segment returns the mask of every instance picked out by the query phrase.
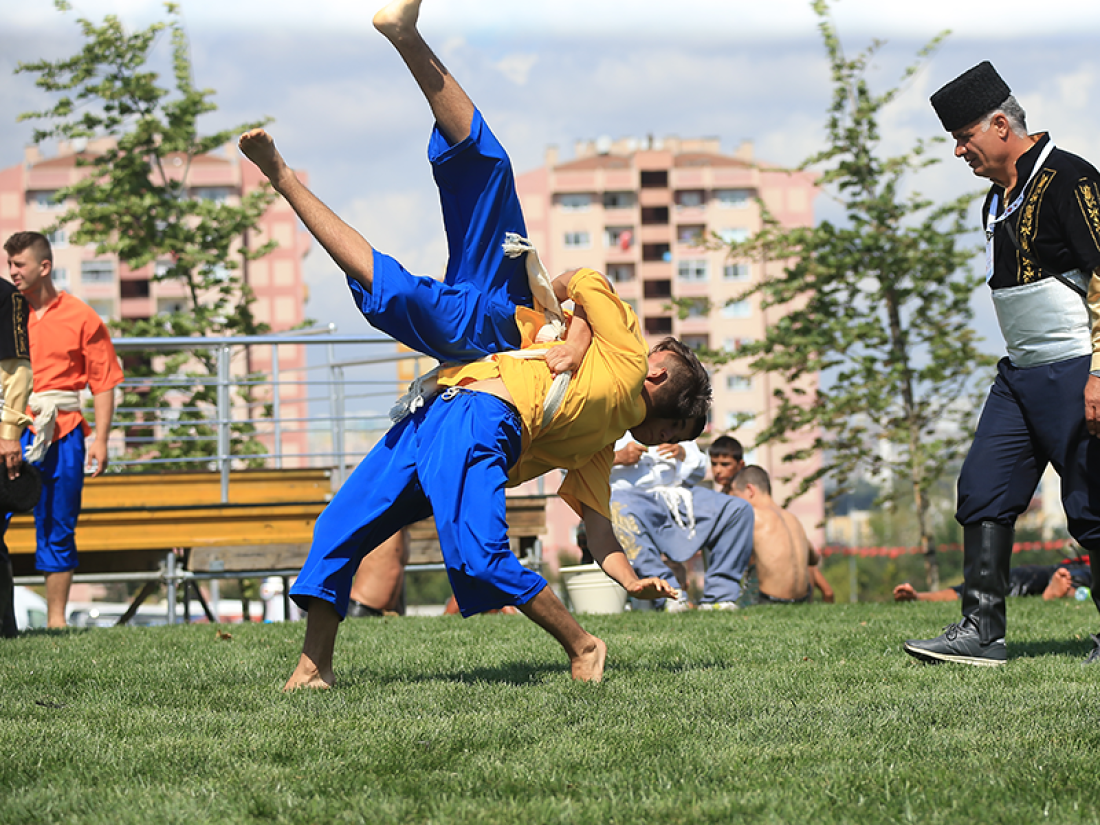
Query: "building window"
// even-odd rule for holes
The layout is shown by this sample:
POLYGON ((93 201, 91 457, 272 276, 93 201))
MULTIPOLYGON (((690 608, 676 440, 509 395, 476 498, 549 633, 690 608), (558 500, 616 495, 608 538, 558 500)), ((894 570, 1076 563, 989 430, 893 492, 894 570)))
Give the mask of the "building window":
POLYGON ((672 296, 671 281, 670 280, 645 280, 643 283, 643 296, 648 299, 661 298, 668 298, 672 296))
POLYGON ((731 353, 736 352, 745 346, 756 342, 752 337, 728 337, 723 340, 723 350, 731 353))
POLYGON ((56 190, 44 190, 31 193, 31 198, 33 199, 35 207, 37 211, 47 211, 56 208, 62 204, 56 199, 56 190))
POLYGON ((108 321, 115 316, 114 307, 114 303, 110 300, 104 299, 102 300, 87 300, 86 302, 104 321, 108 321))
POLYGON ((689 348, 695 351, 703 350, 709 348, 709 336, 705 334, 688 334, 681 337, 682 343, 689 348))
POLYGON ((634 264, 609 264, 607 267, 607 279, 613 283, 622 283, 634 281, 635 276, 635 271, 634 264))
POLYGON ((581 212, 589 210, 591 205, 592 197, 589 193, 570 193, 559 195, 558 200, 559 205, 563 211, 574 212, 581 212))
POLYGON ((736 392, 745 392, 752 390, 752 380, 751 376, 739 375, 735 374, 726 376, 726 387, 727 391, 736 392))
POLYGON ((654 336, 666 336, 672 334, 672 317, 647 317, 644 324, 646 334, 654 336))
POLYGON ((642 255, 643 261, 649 262, 664 261, 671 261, 671 252, 670 245, 666 243, 654 243, 652 244, 643 244, 643 250, 642 255))
POLYGON ((750 234, 748 229, 744 228, 724 228, 717 233, 724 243, 741 243, 747 240, 750 234))
POLYGON ((675 193, 675 201, 677 206, 683 208, 698 208, 703 206, 704 200, 704 192, 701 190, 682 190, 675 193))
POLYGON ((645 170, 640 173, 640 184, 642 188, 668 188, 668 174, 667 170, 645 170))
POLYGON ((120 297, 125 299, 128 298, 148 298, 150 294, 150 282, 147 278, 138 280, 122 280, 120 283, 120 297))
POLYGON ((184 313, 188 307, 183 298, 163 298, 157 300, 157 310, 158 314, 177 314, 184 313))
POLYGON ((678 261, 677 268, 678 279, 685 281, 694 281, 699 282, 708 280, 708 261, 704 259, 686 259, 678 261))
POLYGON ((669 208, 666 206, 655 206, 653 207, 643 207, 641 211, 641 223, 644 225, 669 225, 669 208))
POLYGON ((58 229, 45 235, 53 248, 63 248, 68 246, 67 233, 65 229, 58 229))
POLYGON ((603 193, 603 205, 605 209, 621 209, 632 208, 636 202, 635 193, 631 191, 611 191, 603 193))
POLYGON ((752 427, 757 414, 753 411, 741 410, 739 411, 728 411, 726 414, 726 430, 734 430, 741 427, 752 427))
POLYGON ((740 188, 738 189, 723 189, 715 190, 714 196, 720 207, 727 208, 746 208, 753 196, 752 190, 740 188))
POLYGON ((65 267, 54 267, 51 273, 52 282, 57 289, 68 291, 70 287, 70 283, 68 271, 65 267))
POLYGON ((163 260, 159 260, 155 262, 154 269, 154 280, 161 280, 167 277, 169 271, 173 265, 173 261, 163 260))
POLYGON ((706 230, 706 226, 699 224, 687 224, 677 226, 677 238, 679 243, 696 246, 702 246, 704 243, 704 237, 706 230))
POLYGON ((564 247, 572 249, 586 249, 591 246, 590 233, 586 231, 575 231, 564 233, 564 247))
POLYGON ((627 251, 632 247, 634 239, 633 232, 633 227, 625 226, 619 226, 615 227, 606 227, 604 239, 606 249, 617 248, 623 251, 627 251))
POLYGON ((749 264, 745 263, 726 263, 723 268, 723 279, 727 281, 745 281, 750 279, 751 275, 751 269, 749 264))
POLYGON ((723 318, 738 319, 749 318, 753 314, 750 300, 741 300, 739 301, 732 301, 725 304, 722 308, 721 314, 723 318))
POLYGON ((192 190, 192 198, 199 200, 210 201, 217 204, 225 203, 228 199, 230 192, 228 187, 197 187, 192 190))
POLYGON ((710 308, 710 303, 709 299, 703 298, 697 298, 682 303, 686 309, 686 318, 691 319, 704 318, 708 316, 710 308))
POLYGON ((82 283, 109 283, 113 281, 115 270, 114 262, 110 260, 87 260, 81 262, 81 279, 82 283))

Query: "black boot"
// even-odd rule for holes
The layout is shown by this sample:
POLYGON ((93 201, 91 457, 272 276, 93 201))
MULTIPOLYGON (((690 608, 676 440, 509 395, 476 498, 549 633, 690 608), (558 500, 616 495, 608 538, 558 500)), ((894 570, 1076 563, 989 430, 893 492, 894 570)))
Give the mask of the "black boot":
POLYGON ((0 638, 15 638, 18 634, 18 627, 16 621, 14 605, 14 582, 11 564, 6 555, 0 555, 0 638))
MULTIPOLYGON (((1094 585, 1091 589, 1093 602, 1100 611, 1100 586, 1096 586, 1099 582, 1097 582, 1096 574, 1100 573, 1100 550, 1089 549, 1089 559, 1090 571, 1093 575, 1093 579, 1094 585)), ((1100 636, 1093 634, 1091 638, 1094 644, 1093 650, 1089 654, 1083 664, 1090 665, 1100 663, 1100 636)))
POLYGON ((1002 665, 1007 659, 1005 642, 1006 618, 1005 598, 1007 594, 1014 532, 1013 528, 989 521, 964 526, 964 573, 965 585, 962 596, 963 620, 946 628, 944 634, 932 640, 910 640, 903 645, 906 652, 923 661, 934 663, 946 661, 980 665, 1002 665))

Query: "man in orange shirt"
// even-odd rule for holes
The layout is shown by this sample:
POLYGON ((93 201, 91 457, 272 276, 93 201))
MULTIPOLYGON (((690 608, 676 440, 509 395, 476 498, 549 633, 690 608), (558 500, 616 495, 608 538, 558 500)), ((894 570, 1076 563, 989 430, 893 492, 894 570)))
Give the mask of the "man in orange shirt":
POLYGON ((75 528, 80 509, 86 462, 93 476, 100 475, 108 465, 107 442, 114 410, 114 389, 124 378, 106 327, 91 307, 68 293, 58 291, 52 282, 52 250, 48 240, 38 232, 19 232, 5 242, 11 280, 30 304, 29 329, 31 361, 36 384, 29 408, 35 416, 33 444, 30 432, 23 434, 27 460, 39 466, 44 490, 34 511, 37 537, 36 568, 45 574, 49 628, 65 627, 66 607, 77 558, 75 528), (95 438, 86 449, 85 438, 93 431, 82 416, 79 394, 86 386, 93 393, 95 416, 95 438))

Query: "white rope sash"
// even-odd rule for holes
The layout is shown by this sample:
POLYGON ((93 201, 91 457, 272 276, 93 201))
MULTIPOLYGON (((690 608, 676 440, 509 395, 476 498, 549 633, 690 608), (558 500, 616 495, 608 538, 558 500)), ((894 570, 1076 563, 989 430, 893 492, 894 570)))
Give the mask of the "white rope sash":
POLYGON ((32 392, 28 404, 34 416, 35 436, 24 457, 27 462, 35 463, 41 461, 52 442, 56 423, 56 419, 58 411, 81 411, 80 395, 77 391, 51 390, 50 391, 32 392))
POLYGON ((688 530, 690 538, 694 538, 696 525, 691 490, 682 486, 662 486, 653 488, 649 491, 663 503, 671 514, 676 524, 682 529, 688 530), (681 504, 686 512, 687 518, 686 523, 680 513, 681 504))
MULTIPOLYGON (((563 339, 566 329, 564 314, 536 249, 530 241, 517 234, 508 232, 501 248, 510 259, 526 254, 525 264, 535 309, 543 311, 545 322, 535 337, 535 343, 546 343, 563 339)), ((414 379, 406 392, 391 409, 390 417, 394 424, 416 411, 439 392, 438 375, 441 369, 459 366, 455 361, 439 364, 427 373, 414 379)), ((548 427, 558 411, 566 395, 572 374, 568 371, 556 375, 543 403, 542 428, 548 427)), ((545 359, 546 349, 524 349, 504 352, 499 354, 521 359, 545 359)), ((480 360, 489 361, 496 356, 490 355, 480 360)))

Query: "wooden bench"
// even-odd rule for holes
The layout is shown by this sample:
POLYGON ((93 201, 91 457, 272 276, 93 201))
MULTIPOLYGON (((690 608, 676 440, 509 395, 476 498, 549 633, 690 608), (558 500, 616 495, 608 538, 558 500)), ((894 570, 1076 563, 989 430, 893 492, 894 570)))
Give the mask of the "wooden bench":
MULTIPOLYGON (((87 479, 76 537, 81 563, 73 581, 143 581, 145 587, 132 604, 132 611, 162 584, 167 586, 169 602, 174 605, 176 585, 183 583, 184 590, 201 580, 281 576, 285 579, 299 572, 309 551, 315 521, 332 496, 330 471, 325 469, 236 471, 229 475, 228 500, 223 502, 220 475, 195 472, 110 475, 87 479), (184 548, 182 563, 178 566, 176 552, 184 548)), ((531 567, 541 567, 541 537, 546 531, 546 496, 509 496, 508 501, 509 536, 515 553, 531 567)), ((42 577, 33 570, 35 539, 33 516, 22 514, 13 517, 6 539, 19 583, 39 583, 42 577)), ((410 571, 443 569, 434 521, 431 517, 409 527, 410 571)), ((210 612, 196 586, 192 589, 209 616, 210 612)))

